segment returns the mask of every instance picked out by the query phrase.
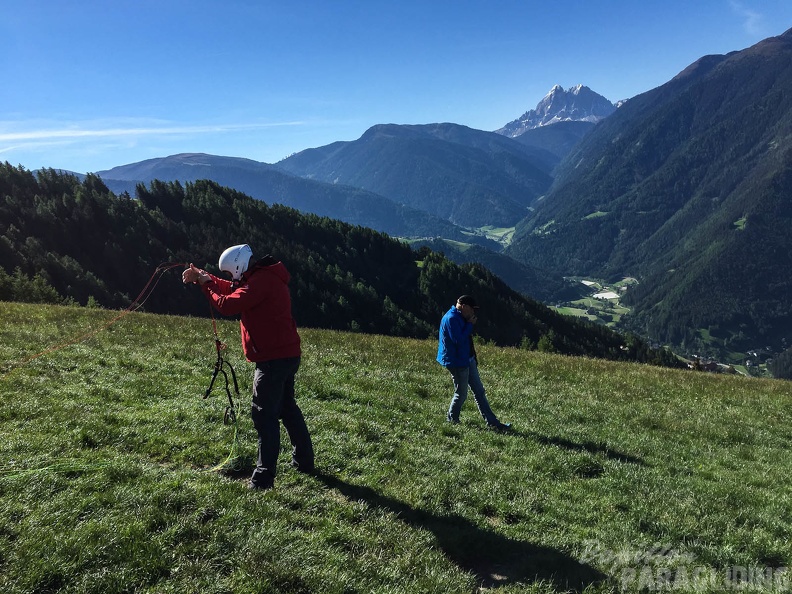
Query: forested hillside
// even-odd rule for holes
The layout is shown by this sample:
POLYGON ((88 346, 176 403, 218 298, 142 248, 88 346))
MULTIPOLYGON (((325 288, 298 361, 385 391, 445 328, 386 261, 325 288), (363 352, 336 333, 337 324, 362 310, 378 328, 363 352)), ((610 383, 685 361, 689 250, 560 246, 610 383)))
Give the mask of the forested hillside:
POLYGON ((325 182, 340 183, 365 189, 462 226, 477 227, 489 225, 510 227, 527 214, 527 209, 552 183, 551 171, 560 159, 548 150, 524 144, 492 132, 484 132, 456 124, 445 123, 421 125, 378 125, 369 129, 357 141, 333 143, 324 147, 305 150, 279 162, 278 166, 294 174, 325 182))
POLYGON ((725 350, 744 353, 747 349, 772 345, 777 351, 792 334, 792 189, 792 154, 789 141, 792 130, 792 35, 791 31, 739 52, 702 58, 663 86, 627 101, 619 110, 592 130, 560 165, 554 186, 529 219, 519 225, 508 254, 527 264, 540 265, 566 275, 583 275, 609 279, 634 276, 641 282, 623 298, 634 310, 628 318, 640 334, 693 351, 708 341, 715 341, 725 350))
POLYGON ((580 141, 584 137, 594 128, 595 124, 588 121, 561 121, 552 124, 528 130, 515 138, 520 143, 550 152, 558 157, 559 161, 563 160, 580 141))
MULTIPOLYGON (((440 318, 461 293, 474 293, 483 306, 477 331, 483 339, 499 344, 623 360, 675 364, 675 357, 665 350, 655 351, 635 336, 622 336, 604 327, 560 315, 514 291, 480 265, 459 266, 426 248, 418 252, 382 233, 255 200, 243 194, 206 180, 185 184, 153 181, 149 186, 138 186, 136 199, 110 192, 99 177, 89 174, 84 180, 49 169, 34 174, 6 163, 0 167, 0 299, 41 302, 73 302, 117 308, 128 307, 161 262, 190 262, 214 271, 218 254, 229 245, 248 242, 259 257, 269 253, 284 261, 293 276, 292 289, 295 316, 299 325, 415 337, 433 337, 440 318)), ((146 310, 159 313, 209 315, 208 306, 199 292, 183 286, 177 273, 166 273, 145 305, 146 310)))
POLYGON ((409 241, 414 248, 425 247, 442 254, 452 261, 460 265, 471 262, 479 263, 495 274, 518 292, 545 303, 575 299, 581 296, 580 283, 566 280, 559 274, 524 265, 501 253, 476 245, 464 244, 441 238, 426 239, 409 241))

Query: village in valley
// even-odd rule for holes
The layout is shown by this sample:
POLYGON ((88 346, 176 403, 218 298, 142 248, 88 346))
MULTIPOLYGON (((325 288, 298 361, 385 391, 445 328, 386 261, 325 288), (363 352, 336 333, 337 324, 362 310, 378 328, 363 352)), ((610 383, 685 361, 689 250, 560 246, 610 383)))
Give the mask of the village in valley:
POLYGON ((585 318, 614 327, 625 315, 629 314, 630 309, 619 302, 629 287, 638 283, 637 279, 630 277, 626 277, 617 283, 607 284, 602 281, 580 278, 568 278, 567 280, 574 281, 583 286, 580 292, 580 297, 573 300, 556 304, 553 308, 561 314, 585 318))
MULTIPOLYGON (((562 314, 580 317, 612 327, 616 327, 623 317, 630 314, 630 309, 620 301, 630 287, 636 285, 639 281, 632 277, 625 277, 620 281, 613 283, 607 283, 601 280, 573 277, 566 279, 578 283, 583 287, 578 298, 556 304, 551 308, 562 314)), ((738 374, 756 377, 771 377, 766 367, 772 360, 774 352, 769 346, 749 350, 740 356, 740 362, 724 363, 710 356, 697 354, 692 354, 684 358, 689 368, 693 370, 715 373, 738 374)), ((657 347, 663 345, 651 345, 657 347)))

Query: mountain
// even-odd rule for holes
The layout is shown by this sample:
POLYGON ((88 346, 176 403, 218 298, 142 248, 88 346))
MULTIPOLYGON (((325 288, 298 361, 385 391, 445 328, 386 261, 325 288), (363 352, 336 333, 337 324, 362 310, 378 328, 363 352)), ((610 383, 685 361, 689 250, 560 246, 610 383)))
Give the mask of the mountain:
POLYGON ((414 248, 425 246, 436 252, 441 253, 450 260, 460 265, 475 263, 481 264, 504 281, 508 286, 522 294, 546 303, 571 300, 583 297, 577 289, 583 285, 565 280, 560 274, 525 265, 504 254, 476 245, 464 244, 441 238, 410 240, 410 245, 414 248))
POLYGON ((604 97, 596 93, 586 86, 578 85, 565 90, 559 85, 555 85, 545 97, 538 103, 536 108, 525 113, 519 118, 510 122, 495 132, 511 138, 517 138, 530 130, 562 122, 586 122, 594 124, 609 116, 616 110, 616 106, 604 97))
POLYGON ((527 264, 540 265, 560 274, 617 278, 631 275, 641 280, 638 287, 627 292, 626 301, 634 307, 633 326, 644 335, 695 350, 708 338, 731 353, 766 344, 780 345, 792 332, 792 149, 792 30, 741 51, 702 58, 662 86, 629 100, 582 139, 557 169, 557 180, 533 213, 519 225, 507 254, 527 264))
POLYGON ((425 212, 399 204, 371 192, 341 185, 333 185, 296 177, 272 165, 247 159, 200 154, 180 154, 167 157, 152 159, 97 172, 110 189, 118 193, 126 191, 134 197, 136 184, 149 183, 154 180, 187 182, 208 179, 270 203, 282 204, 306 212, 329 217, 353 224, 364 226, 396 236, 421 237, 441 236, 497 248, 496 243, 479 236, 474 236, 440 218, 428 216, 425 212))
POLYGON ((445 123, 422 125, 380 125, 370 128, 356 141, 335 143, 322 147, 305 150, 277 163, 279 167, 293 174, 312 179, 362 188, 465 227, 479 227, 487 225, 510 227, 527 215, 529 207, 549 188, 552 181, 551 172, 558 162, 558 157, 548 150, 522 144, 498 134, 476 130, 456 124, 445 123))
POLYGON ((520 143, 551 152, 557 158, 559 163, 566 157, 582 138, 588 134, 594 127, 595 123, 588 121, 580 121, 567 120, 526 130, 514 139, 520 143))
POLYGON ((147 187, 139 185, 137 201, 113 194, 97 175, 89 174, 83 180, 46 169, 35 174, 0 162, 0 300, 67 302, 122 308, 145 304, 147 311, 185 315, 208 315, 208 307, 201 293, 182 286, 180 272, 189 261, 215 272, 218 254, 229 245, 248 242, 259 258, 268 253, 284 261, 291 274, 291 295, 296 318, 300 326, 424 338, 436 336, 438 321, 461 293, 473 293, 483 308, 476 329, 482 338, 498 344, 547 349, 569 354, 675 364, 671 353, 653 350, 635 336, 622 336, 605 327, 559 315, 543 305, 514 291, 481 265, 458 266, 426 248, 416 252, 402 242, 372 230, 266 203, 206 179, 187 183, 154 181, 147 187))

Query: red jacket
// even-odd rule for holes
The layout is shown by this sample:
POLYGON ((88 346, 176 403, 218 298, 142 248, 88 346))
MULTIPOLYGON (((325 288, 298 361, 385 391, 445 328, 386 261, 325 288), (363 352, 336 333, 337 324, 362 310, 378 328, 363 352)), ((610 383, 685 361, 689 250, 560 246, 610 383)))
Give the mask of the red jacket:
POLYGON ((236 283, 211 275, 211 280, 200 287, 216 309, 224 315, 242 314, 240 322, 243 351, 248 361, 257 362, 301 356, 300 339, 292 314, 290 294, 288 286, 290 275, 283 263, 268 256, 253 265, 251 269, 244 273, 240 282, 236 283))

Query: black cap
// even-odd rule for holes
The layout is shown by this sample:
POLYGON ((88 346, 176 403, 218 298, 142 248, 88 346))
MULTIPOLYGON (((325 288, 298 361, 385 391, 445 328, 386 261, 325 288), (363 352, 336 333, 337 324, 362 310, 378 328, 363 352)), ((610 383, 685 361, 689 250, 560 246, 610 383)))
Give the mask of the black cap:
POLYGON ((476 301, 472 296, 468 295, 463 295, 458 298, 457 302, 463 305, 467 305, 474 308, 480 308, 476 301))

